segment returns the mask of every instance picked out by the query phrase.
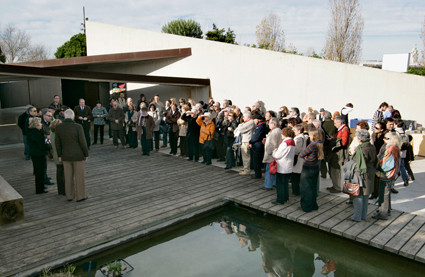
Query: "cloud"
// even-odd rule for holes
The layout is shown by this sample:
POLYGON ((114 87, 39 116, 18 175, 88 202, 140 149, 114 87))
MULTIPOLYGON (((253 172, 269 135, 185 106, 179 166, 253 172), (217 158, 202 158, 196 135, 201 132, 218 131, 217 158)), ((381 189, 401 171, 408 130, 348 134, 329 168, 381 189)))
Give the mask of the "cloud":
MULTIPOLYGON (((13 1, 3 1, 0 13, 0 25, 15 24, 18 28, 26 30, 32 37, 34 42, 46 45, 53 52, 73 35, 80 32, 80 24, 83 20, 82 7, 86 7, 86 15, 89 19, 94 21, 160 32, 163 25, 172 20, 180 18, 197 20, 201 25, 204 33, 211 29, 214 22, 219 28, 230 28, 235 31, 238 43, 242 44, 247 43, 252 44, 256 42, 255 31, 262 18, 273 12, 280 17, 285 34, 287 43, 293 43, 299 51, 304 52, 313 47, 319 53, 324 46, 330 17, 327 1, 307 0, 300 1, 282 0, 259 1, 255 0, 209 0, 177 0, 173 1, 165 0, 145 1, 133 0, 124 1, 114 0, 79 0, 66 3, 52 0, 15 0, 13 1)), ((414 43, 420 44, 419 37, 425 14, 425 1, 421 0, 360 0, 364 19, 363 59, 380 59, 384 53, 393 53, 403 51, 410 51, 414 43)))

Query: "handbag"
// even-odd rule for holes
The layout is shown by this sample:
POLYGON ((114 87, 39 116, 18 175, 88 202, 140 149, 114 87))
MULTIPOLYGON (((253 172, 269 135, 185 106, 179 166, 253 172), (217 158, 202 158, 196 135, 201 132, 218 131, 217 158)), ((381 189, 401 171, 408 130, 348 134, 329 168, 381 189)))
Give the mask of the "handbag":
POLYGON ((271 175, 275 175, 277 172, 277 164, 276 159, 272 159, 274 160, 271 162, 270 161, 269 168, 269 172, 271 175))
MULTIPOLYGON (((354 184, 350 182, 346 181, 344 181, 343 188, 343 193, 347 194, 351 196, 359 196, 360 194, 360 184, 354 184)), ((360 179, 357 172, 356 171, 357 180, 361 181, 360 180, 360 179)))
POLYGON ((345 181, 343 185, 343 193, 347 194, 351 196, 359 196, 360 194, 360 186, 359 184, 355 184, 345 181))

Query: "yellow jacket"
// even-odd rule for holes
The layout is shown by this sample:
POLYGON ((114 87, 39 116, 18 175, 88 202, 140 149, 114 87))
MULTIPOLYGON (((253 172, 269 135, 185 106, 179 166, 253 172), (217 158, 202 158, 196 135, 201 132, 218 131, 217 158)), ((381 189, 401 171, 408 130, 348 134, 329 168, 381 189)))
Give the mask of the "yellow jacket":
POLYGON ((213 121, 211 119, 210 122, 207 124, 205 124, 204 120, 201 115, 197 117, 196 123, 200 126, 200 130, 199 143, 204 144, 205 141, 208 140, 212 140, 215 129, 215 125, 213 121))

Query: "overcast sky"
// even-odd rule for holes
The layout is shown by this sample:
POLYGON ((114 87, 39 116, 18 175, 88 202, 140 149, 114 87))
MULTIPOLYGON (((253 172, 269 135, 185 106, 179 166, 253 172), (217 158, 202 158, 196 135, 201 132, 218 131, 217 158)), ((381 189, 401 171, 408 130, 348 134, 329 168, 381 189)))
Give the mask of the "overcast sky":
MULTIPOLYGON (((83 20, 82 7, 86 8, 86 17, 93 21, 143 29, 160 32, 162 26, 171 20, 182 18, 187 19, 194 19, 200 23, 204 33, 211 29, 214 22, 219 28, 230 28, 235 31, 236 41, 240 44, 252 44, 256 43, 255 31, 262 18, 273 12, 280 17, 285 34, 286 44, 293 43, 299 52, 304 53, 312 48, 319 53, 323 49, 330 18, 330 14, 327 0, 211 0, 207 1, 201 0, 148 0, 78 0, 66 1, 44 0, 1 0, 0 9, 0 26, 3 27, 8 24, 13 24, 20 29, 26 30, 32 37, 33 42, 45 44, 53 54, 57 48, 69 39, 73 35, 80 32, 80 24, 83 20)), ((425 0, 360 0, 364 20, 363 45, 362 60, 381 60, 383 54, 402 53, 409 53, 416 43, 419 50, 423 49, 420 36, 425 16, 425 0)))

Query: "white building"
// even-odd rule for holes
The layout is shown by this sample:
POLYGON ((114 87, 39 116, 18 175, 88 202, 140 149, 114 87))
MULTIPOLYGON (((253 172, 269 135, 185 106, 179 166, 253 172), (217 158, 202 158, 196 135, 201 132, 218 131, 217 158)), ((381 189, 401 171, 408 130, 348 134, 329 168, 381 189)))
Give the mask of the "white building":
POLYGON ((128 84, 128 89, 152 93, 163 93, 167 98, 171 95, 191 97, 197 100, 207 100, 210 91, 215 100, 231 99, 238 107, 250 106, 257 100, 264 101, 267 109, 278 110, 279 106, 298 107, 304 112, 310 106, 317 110, 323 107, 331 112, 339 110, 348 102, 354 103, 354 111, 350 114, 350 118, 370 118, 381 102, 386 101, 399 110, 404 118, 414 120, 421 124, 425 124, 425 117, 422 112, 422 106, 425 101, 425 77, 387 71, 290 54, 282 53, 211 41, 161 33, 88 21, 87 26, 87 44, 88 56, 93 55, 181 48, 192 48, 192 55, 172 63, 159 64, 154 61, 149 64, 128 66, 115 69, 119 72, 134 74, 150 74, 160 76, 167 76, 201 78, 209 78, 211 83, 210 88, 199 88, 185 89, 160 86, 147 88, 138 84, 128 84))

